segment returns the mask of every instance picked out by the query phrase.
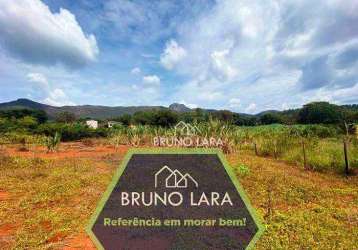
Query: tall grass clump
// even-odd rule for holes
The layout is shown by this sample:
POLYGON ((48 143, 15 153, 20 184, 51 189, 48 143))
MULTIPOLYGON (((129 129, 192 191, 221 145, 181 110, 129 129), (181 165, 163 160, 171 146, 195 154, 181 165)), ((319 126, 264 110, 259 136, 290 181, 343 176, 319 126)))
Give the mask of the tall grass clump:
POLYGON ((52 136, 47 137, 46 144, 48 152, 52 152, 57 151, 60 145, 61 139, 61 134, 57 132, 52 136))

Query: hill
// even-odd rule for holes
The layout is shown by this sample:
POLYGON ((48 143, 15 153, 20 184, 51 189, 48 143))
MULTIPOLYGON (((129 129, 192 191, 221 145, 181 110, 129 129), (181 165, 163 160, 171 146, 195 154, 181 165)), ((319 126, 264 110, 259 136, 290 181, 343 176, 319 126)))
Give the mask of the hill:
POLYGON ((96 119, 104 119, 123 115, 124 114, 132 114, 138 111, 143 111, 157 109, 166 109, 165 107, 159 106, 132 106, 126 107, 120 106, 114 107, 104 106, 88 105, 68 106, 64 106, 58 107, 40 103, 27 99, 20 99, 13 101, 4 103, 0 103, 0 110, 21 109, 30 109, 41 110, 45 111, 50 118, 54 118, 59 113, 67 111, 75 114, 79 118, 83 118, 90 117, 96 119))
MULTIPOLYGON (((0 110, 23 109, 41 110, 45 111, 49 118, 52 119, 56 117, 58 113, 65 112, 69 112, 74 114, 78 118, 109 119, 127 114, 131 115, 139 111, 162 110, 169 110, 180 113, 184 113, 197 110, 198 109, 191 109, 183 104, 178 103, 174 103, 168 106, 170 107, 158 106, 114 106, 88 105, 66 106, 57 107, 22 98, 17 100, 3 103, 0 103, 0 110)), ((298 115, 302 108, 285 110, 284 111, 270 110, 263 111, 255 115, 253 115, 242 113, 237 113, 226 110, 205 109, 197 108, 205 113, 209 113, 218 118, 224 120, 232 119, 229 117, 234 117, 237 121, 236 123, 243 125, 249 125, 256 124, 263 116, 271 114, 279 117, 282 122, 289 124, 296 123, 298 120, 298 115), (239 123, 238 119, 243 121, 239 123)), ((348 105, 343 105, 339 106, 335 105, 331 105, 328 103, 322 103, 327 107, 336 109, 340 112, 344 110, 351 113, 351 119, 357 120, 358 114, 358 104, 348 105)))

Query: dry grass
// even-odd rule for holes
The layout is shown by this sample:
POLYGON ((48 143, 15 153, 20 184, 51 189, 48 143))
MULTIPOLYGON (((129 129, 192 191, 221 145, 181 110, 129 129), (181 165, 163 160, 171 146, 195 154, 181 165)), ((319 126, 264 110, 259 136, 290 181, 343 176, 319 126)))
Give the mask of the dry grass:
POLYGON ((264 235, 257 244, 257 249, 358 249, 358 207, 358 176, 353 176, 346 178, 338 174, 306 171, 296 166, 290 166, 272 159, 256 157, 249 154, 233 155, 228 156, 230 164, 238 171, 238 177, 254 206, 264 219, 267 229, 264 235), (244 164, 248 168, 250 173, 242 176, 239 169, 244 164))
MULTIPOLYGON (((84 228, 99 199, 106 188, 115 170, 128 148, 122 147, 116 150, 110 149, 103 151, 106 146, 92 144, 88 148, 82 143, 70 143, 62 145, 59 153, 53 153, 52 156, 63 154, 67 157, 44 157, 40 154, 31 155, 26 152, 9 157, 0 156, 0 249, 69 249, 73 248, 84 249, 91 249, 91 243, 84 232, 84 228)), ((242 152, 227 156, 252 202, 265 222, 267 228, 266 232, 257 244, 257 249, 358 249, 357 241, 358 235, 358 176, 346 178, 337 174, 312 172, 271 159, 253 156, 251 152, 242 152)))

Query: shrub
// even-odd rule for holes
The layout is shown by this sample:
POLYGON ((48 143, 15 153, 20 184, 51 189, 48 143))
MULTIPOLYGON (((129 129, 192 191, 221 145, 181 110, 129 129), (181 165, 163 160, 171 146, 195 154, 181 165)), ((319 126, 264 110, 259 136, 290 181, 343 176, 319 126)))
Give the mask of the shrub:
POLYGON ((82 124, 78 123, 69 124, 55 123, 48 123, 40 125, 36 130, 36 133, 41 134, 43 134, 47 136, 54 136, 56 132, 60 133, 62 137, 62 141, 70 141, 79 140, 83 138, 99 137, 103 137, 107 136, 107 132, 108 130, 104 128, 94 129, 88 127, 82 124))
POLYGON ((250 174, 250 170, 249 167, 243 164, 241 164, 237 166, 237 171, 241 177, 245 177, 249 175, 250 174))
POLYGON ((57 151, 60 144, 61 138, 61 136, 57 131, 54 136, 49 136, 46 141, 46 145, 49 153, 50 152, 57 151))

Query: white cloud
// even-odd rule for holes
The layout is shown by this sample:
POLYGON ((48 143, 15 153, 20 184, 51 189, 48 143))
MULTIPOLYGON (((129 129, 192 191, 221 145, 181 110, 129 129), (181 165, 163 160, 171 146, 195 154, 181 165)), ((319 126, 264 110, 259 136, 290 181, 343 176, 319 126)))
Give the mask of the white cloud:
POLYGON ((176 64, 178 64, 187 54, 186 50, 178 45, 178 43, 174 40, 170 40, 170 41, 166 43, 166 47, 160 57, 160 61, 163 66, 167 69, 170 70, 174 68, 176 64))
POLYGON ((178 103, 183 104, 188 107, 192 109, 198 108, 198 105, 193 103, 188 103, 184 100, 182 100, 178 103))
POLYGON ((43 98, 43 102, 47 104, 57 106, 70 105, 74 105, 74 103, 69 100, 69 98, 62 88, 60 88, 52 86, 46 76, 40 73, 27 73, 27 78, 29 82, 34 83, 38 85, 36 90, 37 94, 39 94, 44 97, 43 98))
POLYGON ((205 91, 198 93, 198 98, 203 100, 210 101, 215 101, 219 99, 222 99, 223 98, 223 94, 221 92, 209 91, 205 91))
POLYGON ((224 50, 220 51, 214 51, 211 55, 212 63, 214 71, 215 71, 221 76, 225 79, 231 79, 237 75, 237 71, 232 67, 226 58, 226 57, 229 53, 229 50, 224 50))
POLYGON ((48 80, 47 79, 43 74, 39 73, 28 73, 27 75, 27 79, 31 82, 37 83, 39 84, 43 87, 44 87, 48 88, 49 86, 48 80))
MULTIPOLYGON (((103 101, 107 104, 123 102, 127 104, 152 104, 157 102, 168 103, 172 100, 183 100, 209 108, 231 108, 244 112, 253 102, 256 106, 255 112, 267 109, 281 109, 301 106, 305 102, 313 100, 326 100, 343 103, 357 102, 358 64, 358 29, 351 28, 358 22, 357 1, 347 0, 344 4, 339 0, 264 1, 260 0, 182 1, 160 1, 154 4, 149 1, 132 1, 110 0, 103 4, 103 8, 95 11, 102 18, 92 18, 92 12, 81 12, 81 21, 87 25, 80 27, 72 14, 67 11, 51 11, 42 2, 29 6, 30 0, 21 0, 8 1, 0 0, 0 74, 2 85, 10 85, 17 82, 19 87, 24 74, 14 74, 10 80, 7 57, 20 65, 22 63, 7 55, 4 51, 20 56, 27 61, 49 65, 58 62, 71 65, 76 63, 80 53, 85 62, 93 61, 84 46, 77 46, 79 40, 62 34, 67 19, 67 15, 71 15, 80 32, 88 44, 90 35, 84 27, 94 30, 95 25, 106 50, 106 42, 124 45, 127 49, 124 54, 123 47, 110 47, 111 51, 103 54, 100 62, 111 63, 123 69, 125 63, 141 67, 141 73, 135 76, 138 82, 128 82, 123 76, 114 97, 113 86, 109 87, 108 82, 116 83, 123 74, 111 73, 109 68, 95 65, 94 71, 77 71, 73 74, 85 74, 82 82, 66 79, 57 73, 60 68, 23 64, 19 67, 28 67, 21 72, 40 72, 47 75, 51 91, 58 87, 73 96, 77 95, 83 100, 92 97, 98 104, 103 101), (164 78, 170 83, 161 86, 162 79, 153 75, 161 76, 158 64, 172 71, 164 78), (16 6, 20 3, 25 5, 11 11, 7 6, 16 6), (61 34, 60 38, 54 39, 46 34, 61 34), (34 18, 34 8, 43 10, 34 18), (168 42, 158 51, 158 46, 163 40, 168 42), (153 76, 142 78, 146 72, 152 72, 153 76), (54 20, 49 25, 44 19, 54 20), (65 47, 63 40, 70 41, 65 47), (238 98, 240 102, 229 102, 238 98), (91 16, 90 23, 85 17, 91 16), (52 38, 44 42, 44 37, 52 38), (26 18, 26 22, 17 21, 26 18), (128 99, 131 94, 136 97, 128 99)), ((32 85, 36 88, 46 81, 36 76, 28 76, 28 80, 37 83, 32 85)), ((12 87, 2 88, 2 95, 9 96, 12 87)), ((36 90, 29 91, 36 98, 36 90)), ((124 73, 129 74, 131 69, 124 73)))
POLYGON ((68 97, 62 89, 56 88, 48 92, 48 97, 47 97, 43 100, 46 104, 55 106, 74 105, 76 104, 70 101, 69 101, 68 97))
POLYGON ((238 98, 231 98, 229 101, 229 107, 231 108, 235 108, 233 109, 240 107, 241 105, 241 100, 238 98))
POLYGON ((50 98, 54 99, 58 99, 65 98, 66 96, 66 95, 62 89, 59 89, 58 88, 54 89, 54 90, 50 92, 50 98))
POLYGON ((160 79, 157 75, 146 75, 148 76, 144 76, 143 79, 143 83, 148 85, 152 85, 156 86, 160 84, 161 80, 160 79))
POLYGON ((131 70, 131 74, 137 75, 141 73, 141 69, 138 67, 136 67, 131 70))
MULTIPOLYGON (((234 98, 240 99, 241 106, 251 112, 256 112, 266 109, 281 109, 287 107, 300 107, 305 100, 320 99, 335 101, 342 98, 337 95, 341 89, 348 89, 357 90, 351 87, 358 83, 358 29, 345 29, 341 27, 351 27, 353 23, 358 23, 358 14, 351 9, 357 9, 358 5, 349 1, 342 7, 338 0, 326 1, 322 0, 313 2, 308 0, 297 1, 224 0, 215 2, 213 6, 200 15, 179 25, 177 38, 188 55, 172 68, 179 74, 189 79, 180 85, 174 95, 174 99, 190 98, 191 102, 218 108, 228 106, 234 109, 236 105, 227 101, 234 98), (187 93, 189 88, 194 93, 187 93), (226 93, 221 95, 217 93, 226 93)), ((342 91, 347 95, 344 100, 356 100, 357 92, 342 91)))
POLYGON ((257 108, 255 103, 252 103, 250 104, 246 107, 245 112, 250 113, 254 113, 256 111, 256 107, 257 108))
POLYGON ((36 0, 12 0, 10 1, 0 1, 0 43, 9 53, 30 63, 34 64, 51 65, 61 63, 72 68, 80 67, 95 60, 99 51, 95 36, 91 34, 86 35, 78 23, 75 16, 69 11, 61 8, 58 13, 52 13, 48 7, 42 1, 36 0))

